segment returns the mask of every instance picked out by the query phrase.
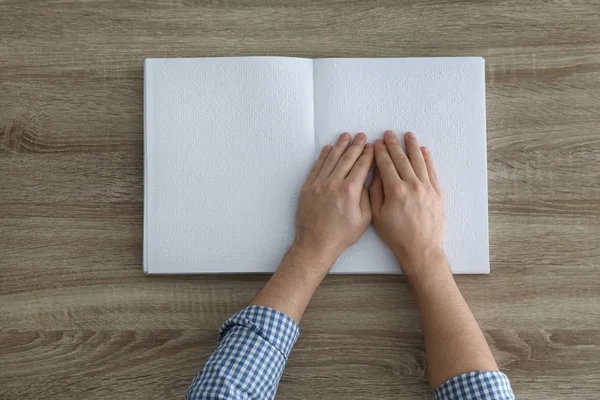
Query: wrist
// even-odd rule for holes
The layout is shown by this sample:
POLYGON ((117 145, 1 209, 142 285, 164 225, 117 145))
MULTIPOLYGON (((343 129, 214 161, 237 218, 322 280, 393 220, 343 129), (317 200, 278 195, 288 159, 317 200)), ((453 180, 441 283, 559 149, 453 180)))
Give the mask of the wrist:
POLYGON ((303 313, 314 293, 335 261, 321 253, 311 251, 301 246, 293 244, 285 255, 279 267, 267 283, 249 305, 260 305, 273 308, 289 316, 299 323, 303 313))
POLYGON ((403 273, 408 282, 411 287, 428 285, 434 282, 444 282, 453 281, 452 273, 450 268, 444 251, 441 246, 434 246, 420 252, 411 254, 407 254, 400 252, 394 252, 402 268, 403 273))
POLYGON ((299 260, 298 266, 299 265, 306 269, 308 273, 311 273, 325 276, 334 264, 341 252, 327 251, 322 248, 308 245, 297 240, 295 240, 290 247, 287 253, 292 257, 299 260))

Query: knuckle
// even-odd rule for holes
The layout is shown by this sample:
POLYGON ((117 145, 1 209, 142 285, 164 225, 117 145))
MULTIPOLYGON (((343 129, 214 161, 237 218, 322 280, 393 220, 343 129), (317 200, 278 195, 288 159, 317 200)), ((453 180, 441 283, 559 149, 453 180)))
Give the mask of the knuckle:
POLYGON ((353 142, 353 144, 352 142, 348 148, 349 150, 352 149, 356 149, 361 147, 361 144, 357 143, 358 142, 353 142))
POLYGON ((339 184, 339 180, 340 179, 333 177, 329 179, 326 184, 326 188, 329 190, 332 190, 336 188, 339 184))
POLYGON ((324 161, 324 165, 331 166, 335 161, 334 155, 330 154, 324 161))
POLYGON ((347 150, 347 145, 343 143, 340 143, 336 144, 332 151, 332 153, 333 153, 339 157, 341 155, 347 150))
POLYGON ((420 183, 421 182, 413 181, 415 182, 411 182, 411 189, 416 195, 420 196, 425 194, 426 192, 425 186, 420 183))
POLYGON ((397 149, 401 146, 400 145, 397 141, 391 141, 385 144, 389 148, 397 149))
POLYGON ((394 142, 387 144, 388 148, 393 150, 395 154, 404 153, 401 146, 398 142, 394 142))
POLYGON ((359 153, 363 153, 362 152, 365 147, 365 144, 363 143, 357 142, 359 143, 353 143, 351 147, 353 150, 359 153))
POLYGON ((400 183, 396 183, 391 187, 392 191, 396 196, 400 197, 404 197, 406 194, 406 188, 404 184, 400 183))
POLYGON ((354 157, 358 154, 362 153, 362 147, 358 144, 352 144, 347 150, 345 153, 345 156, 348 157, 354 157))
POLYGON ((367 155, 362 155, 357 162, 358 165, 363 168, 371 165, 371 161, 367 155))
POLYGON ((391 159, 390 158, 386 158, 380 162, 384 168, 391 168, 393 167, 393 163, 391 159))
POLYGON ((351 193, 354 191, 355 185, 353 181, 345 181, 343 185, 343 189, 345 193, 351 193))
POLYGON ((339 162, 337 163, 343 164, 349 162, 350 156, 351 156, 348 151, 341 156, 339 162))

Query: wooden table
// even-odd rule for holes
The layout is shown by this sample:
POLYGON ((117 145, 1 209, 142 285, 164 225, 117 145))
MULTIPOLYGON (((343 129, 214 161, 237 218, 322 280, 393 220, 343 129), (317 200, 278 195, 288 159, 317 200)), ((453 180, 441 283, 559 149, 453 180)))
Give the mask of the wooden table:
MULTIPOLYGON (((600 2, 596 1, 444 1, 356 1, 328 0, 320 3, 269 0, 209 1, 0 1, 0 399, 54 398, 181 398, 194 375, 214 348, 217 328, 228 315, 245 305, 266 280, 266 276, 147 277, 142 274, 143 144, 142 77, 144 57, 263 55, 335 57, 484 56, 487 62, 488 159, 492 273, 488 276, 459 276, 457 281, 482 326, 500 364, 520 398, 599 398, 600 382, 600 2)), ((366 276, 331 276, 324 281, 303 320, 301 337, 292 353, 278 392, 281 399, 424 399, 428 394, 422 332, 407 286, 400 277, 366 276)))

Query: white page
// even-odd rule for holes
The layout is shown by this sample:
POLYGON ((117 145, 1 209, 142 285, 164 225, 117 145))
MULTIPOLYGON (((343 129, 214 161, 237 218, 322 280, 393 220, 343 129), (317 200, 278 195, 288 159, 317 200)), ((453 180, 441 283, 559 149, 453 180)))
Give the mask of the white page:
MULTIPOLYGON (((347 131, 352 133, 365 132, 371 142, 381 136, 385 130, 390 129, 402 134, 407 131, 415 132, 421 144, 428 146, 432 151, 445 196, 447 227, 445 248, 454 273, 489 273, 486 140, 485 129, 485 71, 483 58, 429 58, 391 59, 320 59, 314 61, 315 124, 317 151, 327 143, 333 144, 340 133, 347 131)), ((370 227, 358 243, 346 251, 331 270, 335 273, 399 273, 397 262, 370 227)))
POLYGON ((295 209, 299 190, 314 160, 313 79, 312 60, 274 57, 237 57, 233 58, 172 59, 147 59, 145 65, 145 175, 144 270, 150 273, 188 273, 261 272, 274 271, 293 238, 295 209))

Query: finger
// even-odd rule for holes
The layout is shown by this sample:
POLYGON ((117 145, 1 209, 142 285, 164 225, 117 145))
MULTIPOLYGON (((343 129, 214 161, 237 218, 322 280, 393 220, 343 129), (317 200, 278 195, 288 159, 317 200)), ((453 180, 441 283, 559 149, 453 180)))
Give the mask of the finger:
POLYGON ((362 153, 358 159, 354 164, 346 179, 364 185, 368 175, 369 170, 373 162, 374 156, 373 144, 366 144, 362 153))
POLYGON ((407 181, 418 179, 411 164, 407 156, 401 146, 396 135, 393 131, 389 130, 384 133, 384 141, 401 179, 407 181))
POLYGON ((332 148, 331 144, 323 147, 323 148, 309 175, 306 181, 308 183, 312 183, 317 178, 328 155, 332 148))
POLYGON ((419 146, 416 136, 411 132, 405 133, 405 142, 409 159, 416 175, 422 182, 428 182, 429 178, 424 158, 419 146))
POLYGON ((432 154, 429 148, 425 147, 421 147, 422 153, 424 158, 428 173, 430 181, 435 190, 439 193, 441 193, 441 187, 435 166, 433 159, 432 154))
POLYGON ((376 167, 373 173, 373 177, 369 187, 369 195, 371 208, 373 216, 378 216, 384 200, 383 186, 380 174, 378 168, 376 167))
POLYGON ((363 133, 358 133, 355 137, 352 143, 346 150, 339 160, 332 173, 331 176, 336 176, 342 179, 346 178, 349 173, 363 152, 365 145, 366 139, 366 135, 363 133))
POLYGON ((400 177, 384 143, 384 141, 380 139, 376 140, 374 145, 375 149, 375 156, 376 164, 379 170, 384 190, 384 191, 401 181, 400 177))
POLYGON ((343 153, 344 153, 350 142, 351 135, 346 132, 339 136, 338 140, 331 151, 327 157, 319 174, 319 177, 328 177, 334 169, 343 153))

